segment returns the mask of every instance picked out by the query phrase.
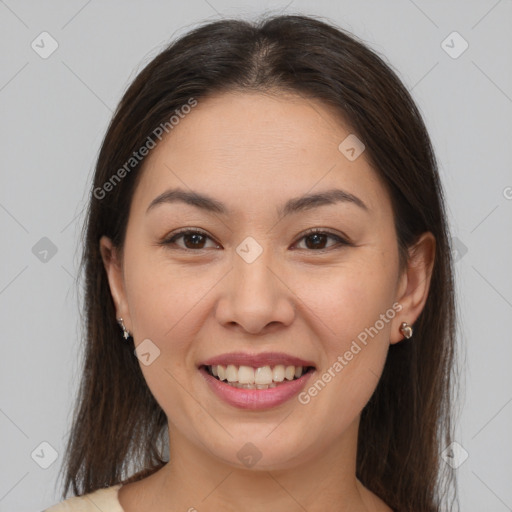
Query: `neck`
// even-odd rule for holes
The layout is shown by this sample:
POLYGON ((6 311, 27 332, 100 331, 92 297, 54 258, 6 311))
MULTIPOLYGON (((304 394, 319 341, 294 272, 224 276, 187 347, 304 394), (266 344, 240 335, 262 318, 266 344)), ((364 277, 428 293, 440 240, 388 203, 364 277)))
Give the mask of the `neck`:
POLYGON ((171 461, 151 476, 134 484, 133 492, 119 492, 120 503, 126 512, 140 508, 153 512, 162 510, 211 511, 221 510, 254 512, 264 510, 268 512, 299 511, 318 512, 328 510, 340 512, 360 512, 390 510, 377 498, 364 488, 355 476, 358 420, 345 431, 341 441, 320 453, 313 450, 297 450, 297 457, 286 464, 275 465, 267 468, 258 464, 245 468, 225 463, 191 442, 178 431, 170 428, 169 432, 171 461))

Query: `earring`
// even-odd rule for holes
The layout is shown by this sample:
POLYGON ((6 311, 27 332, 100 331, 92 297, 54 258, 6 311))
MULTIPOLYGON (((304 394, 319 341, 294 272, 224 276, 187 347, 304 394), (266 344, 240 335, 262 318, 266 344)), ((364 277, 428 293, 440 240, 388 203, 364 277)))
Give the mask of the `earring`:
POLYGON ((126 341, 130 336, 130 334, 129 332, 126 328, 125 326, 122 318, 118 318, 117 321, 122 329, 123 331, 123 336, 126 341))
POLYGON ((413 327, 406 322, 402 322, 399 329, 400 331, 404 336, 404 337, 408 339, 412 337, 413 333, 413 327))

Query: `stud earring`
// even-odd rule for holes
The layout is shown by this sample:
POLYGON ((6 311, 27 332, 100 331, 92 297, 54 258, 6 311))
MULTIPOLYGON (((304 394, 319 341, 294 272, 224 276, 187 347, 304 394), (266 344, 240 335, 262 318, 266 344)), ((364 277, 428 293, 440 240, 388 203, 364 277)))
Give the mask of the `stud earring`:
POLYGON ((406 322, 402 322, 399 329, 403 336, 408 339, 412 337, 413 333, 413 327, 406 322))
POLYGON ((123 331, 123 336, 126 341, 130 336, 130 334, 129 332, 126 328, 125 326, 122 318, 118 318, 117 321, 122 329, 123 331))

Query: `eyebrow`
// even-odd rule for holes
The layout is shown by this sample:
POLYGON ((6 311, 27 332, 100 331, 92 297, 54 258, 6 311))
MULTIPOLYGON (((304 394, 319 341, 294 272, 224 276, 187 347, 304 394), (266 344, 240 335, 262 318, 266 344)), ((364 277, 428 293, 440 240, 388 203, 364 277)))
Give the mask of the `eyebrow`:
MULTIPOLYGON (((369 210, 368 206, 358 197, 346 191, 339 189, 331 189, 320 193, 310 194, 290 199, 278 211, 280 218, 291 214, 326 205, 330 205, 338 203, 346 203, 353 204, 368 212, 369 210)), ((223 203, 207 195, 176 188, 168 190, 158 196, 151 202, 146 211, 147 213, 158 205, 180 202, 196 207, 205 211, 222 215, 229 215, 230 211, 223 203)))

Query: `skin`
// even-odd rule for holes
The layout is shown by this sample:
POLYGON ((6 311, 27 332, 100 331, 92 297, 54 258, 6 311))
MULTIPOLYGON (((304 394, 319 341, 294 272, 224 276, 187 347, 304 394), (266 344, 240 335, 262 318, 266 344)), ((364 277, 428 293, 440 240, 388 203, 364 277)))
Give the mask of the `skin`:
POLYGON ((100 247, 117 313, 132 335, 136 347, 148 337, 160 350, 160 356, 141 370, 152 392, 168 417, 171 462, 149 477, 122 487, 118 495, 123 510, 274 511, 388 511, 392 510, 356 479, 355 470, 359 415, 377 385, 390 344, 401 342, 400 323, 406 321, 412 325, 426 303, 436 243, 431 233, 424 233, 410 254, 408 266, 400 271, 391 203, 383 183, 363 155, 351 162, 337 149, 351 129, 323 103, 293 95, 231 92, 203 99, 149 155, 133 197, 123 252, 117 251, 107 237, 101 238, 100 247), (262 411, 245 411, 224 403, 210 391, 196 367, 207 358, 233 351, 253 353, 281 351, 316 362, 316 380, 343 354, 362 331, 375 323, 396 301, 402 308, 308 404, 300 404, 296 397, 279 406, 262 411), (367 205, 367 211, 350 202, 319 206, 279 219, 276 211, 288 199, 337 187, 355 195, 367 205), (231 215, 212 214, 183 203, 161 204, 145 212, 153 199, 174 186, 210 195, 230 208, 231 215), (250 235, 264 250, 254 262, 248 263, 235 252, 238 245, 250 235), (191 237, 178 238, 172 246, 160 244, 181 228, 195 228, 207 233, 197 250, 191 237), (320 249, 302 233, 311 228, 319 228, 349 239, 349 245, 321 236, 320 249), (237 453, 248 441, 261 452, 261 459, 249 469, 237 458, 237 453))

